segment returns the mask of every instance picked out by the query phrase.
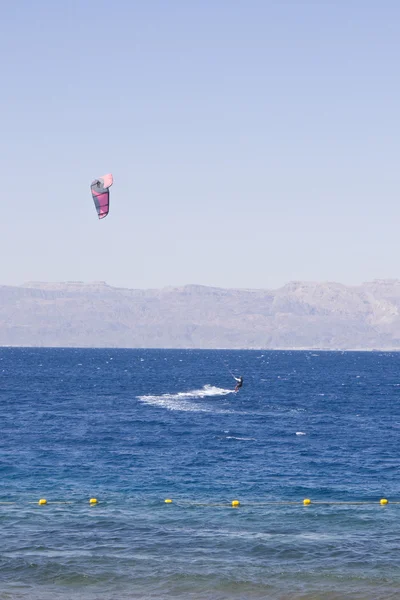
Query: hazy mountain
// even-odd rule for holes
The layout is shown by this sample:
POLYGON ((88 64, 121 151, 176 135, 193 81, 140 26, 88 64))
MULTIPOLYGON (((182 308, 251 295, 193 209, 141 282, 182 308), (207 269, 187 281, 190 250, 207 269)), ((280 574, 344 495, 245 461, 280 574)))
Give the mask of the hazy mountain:
POLYGON ((277 290, 222 289, 195 285, 149 290, 113 288, 102 282, 87 284, 80 282, 56 283, 28 283, 21 286, 0 286, 0 345, 31 346, 62 346, 206 348, 264 348, 387 349, 400 348, 400 280, 377 280, 358 286, 351 287, 335 283, 292 282, 277 290))

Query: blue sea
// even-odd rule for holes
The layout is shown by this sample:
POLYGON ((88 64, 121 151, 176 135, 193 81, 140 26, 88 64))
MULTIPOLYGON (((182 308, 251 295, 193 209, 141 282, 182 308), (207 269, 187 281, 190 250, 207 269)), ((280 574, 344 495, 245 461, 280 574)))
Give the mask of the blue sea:
POLYGON ((1 417, 0 462, 0 599, 72 599, 92 600, 157 599, 214 600, 236 599, 323 600, 356 599, 387 600, 400 598, 400 494, 399 463, 400 404, 400 353, 59 349, 0 348, 0 395, 1 417), (235 395, 233 374, 245 376, 243 388, 235 395), (97 498, 98 504, 89 505, 89 498, 97 498))

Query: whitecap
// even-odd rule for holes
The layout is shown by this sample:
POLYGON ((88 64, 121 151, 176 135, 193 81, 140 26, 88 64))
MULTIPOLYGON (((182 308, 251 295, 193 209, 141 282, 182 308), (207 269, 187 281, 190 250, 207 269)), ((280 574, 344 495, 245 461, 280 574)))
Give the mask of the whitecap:
POLYGON ((226 439, 231 439, 245 441, 256 441, 256 438, 248 437, 241 437, 231 436, 227 436, 226 439))

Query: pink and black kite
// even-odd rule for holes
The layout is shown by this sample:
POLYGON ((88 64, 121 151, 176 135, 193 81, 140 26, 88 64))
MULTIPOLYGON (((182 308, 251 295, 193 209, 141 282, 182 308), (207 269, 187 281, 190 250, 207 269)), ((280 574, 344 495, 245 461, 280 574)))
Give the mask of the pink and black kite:
POLYGON ((108 174, 98 179, 93 181, 91 185, 91 190, 93 199, 97 212, 99 219, 101 219, 107 216, 109 212, 109 203, 110 205, 109 196, 109 189, 113 183, 113 178, 112 174, 108 174))

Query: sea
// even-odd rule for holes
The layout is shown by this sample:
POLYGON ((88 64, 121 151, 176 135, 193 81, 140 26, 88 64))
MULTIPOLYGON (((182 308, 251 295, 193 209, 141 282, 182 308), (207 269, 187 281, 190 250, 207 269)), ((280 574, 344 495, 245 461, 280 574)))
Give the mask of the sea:
POLYGON ((81 349, 2 348, 0 355, 0 600, 94 599, 279 600, 400 599, 400 353, 375 352, 81 349), (235 394, 233 375, 245 377, 242 389, 235 394))

